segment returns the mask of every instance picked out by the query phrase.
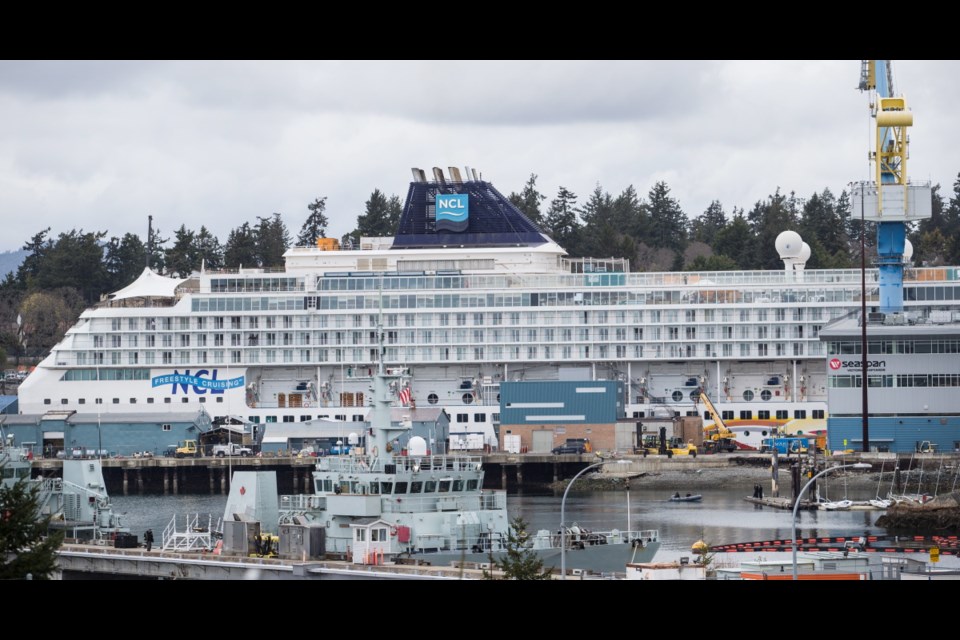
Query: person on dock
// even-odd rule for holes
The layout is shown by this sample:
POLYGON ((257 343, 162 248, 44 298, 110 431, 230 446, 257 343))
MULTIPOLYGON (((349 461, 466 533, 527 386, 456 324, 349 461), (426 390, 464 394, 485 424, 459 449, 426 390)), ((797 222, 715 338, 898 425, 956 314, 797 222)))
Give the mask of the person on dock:
POLYGON ((144 540, 147 552, 151 551, 154 540, 154 535, 152 529, 148 529, 144 534, 144 540))

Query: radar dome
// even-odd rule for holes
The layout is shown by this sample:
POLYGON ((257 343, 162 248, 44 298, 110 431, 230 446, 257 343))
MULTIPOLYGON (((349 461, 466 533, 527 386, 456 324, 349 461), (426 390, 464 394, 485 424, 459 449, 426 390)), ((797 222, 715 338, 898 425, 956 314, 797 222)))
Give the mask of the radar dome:
POLYGON ((904 262, 911 262, 913 254, 914 251, 912 243, 908 240, 905 240, 905 246, 903 254, 903 258, 904 262))
POLYGON ((359 444, 359 436, 356 432, 352 432, 348 434, 347 441, 351 446, 355 446, 359 444))
POLYGON ((801 237, 797 232, 788 230, 783 232, 778 235, 775 241, 775 246, 781 258, 781 259, 798 257, 802 249, 802 241, 801 237))
POLYGON ((811 248, 806 242, 802 242, 801 250, 797 258, 800 262, 805 263, 810 258, 811 254, 811 248))
POLYGON ((418 436, 414 436, 409 439, 407 446, 408 454, 412 456, 423 456, 427 455, 427 444, 424 438, 418 436))

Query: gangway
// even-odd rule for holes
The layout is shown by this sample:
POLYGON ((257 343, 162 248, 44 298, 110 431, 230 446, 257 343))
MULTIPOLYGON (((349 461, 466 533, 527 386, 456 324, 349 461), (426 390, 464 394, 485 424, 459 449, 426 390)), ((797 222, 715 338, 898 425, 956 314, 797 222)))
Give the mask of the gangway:
POLYGON ((184 531, 177 531, 177 515, 173 515, 170 522, 163 531, 161 540, 163 551, 185 551, 212 550, 215 544, 214 538, 222 528, 222 522, 218 518, 215 529, 212 515, 208 514, 205 527, 202 523, 199 514, 186 514, 183 519, 184 523, 184 531))

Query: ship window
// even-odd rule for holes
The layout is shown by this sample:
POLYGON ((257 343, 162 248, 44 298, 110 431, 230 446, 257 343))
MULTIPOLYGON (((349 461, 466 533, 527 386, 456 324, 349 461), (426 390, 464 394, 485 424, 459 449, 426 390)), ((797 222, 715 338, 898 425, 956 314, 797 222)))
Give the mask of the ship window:
POLYGON ((754 393, 753 391, 748 389, 744 391, 742 396, 744 401, 745 401, 749 402, 754 400, 754 393))
POLYGON ((437 482, 433 480, 430 480, 425 482, 425 493, 432 493, 436 492, 437 486, 437 482))
POLYGON ((765 389, 761 391, 761 399, 764 401, 768 401, 771 399, 772 395, 771 391, 766 389, 765 389))
POLYGON ((284 415, 283 418, 283 422, 286 423, 291 423, 295 421, 295 417, 291 415, 284 415))
POLYGON ((783 420, 788 419, 788 414, 790 413, 786 410, 777 410, 776 413, 776 418, 779 420, 783 420))
MULTIPOLYGON (((137 400, 136 398, 130 398, 130 404, 136 404, 137 400)), ((203 399, 204 398, 201 398, 201 402, 203 399)))
POLYGON ((770 419, 770 411, 768 410, 762 410, 758 411, 758 418, 761 419, 766 420, 770 419))
POLYGON ((303 422, 308 421, 312 419, 312 416, 308 415, 304 415, 300 416, 300 421, 303 422))
POLYGON ((406 494, 408 490, 408 483, 404 481, 405 482, 395 482, 395 489, 394 494, 406 494))
MULTIPOLYGON (((171 398, 169 397, 165 397, 163 402, 168 404, 172 402, 171 398)), ((100 403, 100 399, 98 399, 98 403, 100 403)))
POLYGON ((752 411, 748 410, 743 410, 745 411, 740 411, 740 419, 744 419, 747 420, 752 419, 752 411))
POLYGON ((147 399, 147 403, 149 404, 153 404, 155 401, 156 400, 152 397, 148 397, 147 399))
POLYGON ((825 410, 815 409, 813 410, 812 411, 812 418, 815 419, 824 419, 825 417, 825 410))
POLYGON ((797 419, 805 419, 806 417, 806 410, 795 410, 794 413, 794 418, 797 419))
POLYGON ((392 483, 388 482, 381 482, 380 484, 381 494, 392 494, 392 483))
POLYGON ((113 404, 119 404, 120 401, 119 398, 113 398, 112 401, 113 404))
POLYGON ((79 398, 78 401, 78 403, 82 405, 85 404, 85 398, 79 398))
POLYGON ((189 401, 190 400, 186 397, 182 397, 184 398, 181 398, 181 402, 184 403, 188 403, 189 401))
POLYGON ((452 480, 448 479, 446 480, 441 480, 439 483, 439 493, 445 493, 450 492, 452 480))
POLYGON ((44 399, 44 404, 46 405, 50 405, 51 403, 51 399, 47 398, 48 399, 44 399))
POLYGON ((477 490, 478 486, 478 479, 469 479, 466 483, 466 491, 473 491, 477 490))
POLYGON ((427 400, 429 404, 435 404, 438 402, 438 398, 437 394, 433 393, 432 393, 428 395, 427 400))
POLYGON ((64 398, 61 399, 61 404, 64 405, 68 404, 68 399, 64 398))
POLYGON ((748 431, 744 431, 743 433, 744 437, 748 437, 750 436, 750 432, 748 431))
POLYGON ((458 492, 463 491, 463 488, 464 482, 462 479, 458 479, 453 481, 453 491, 458 492))
POLYGON ((412 481, 410 487, 410 493, 414 493, 418 494, 422 492, 423 488, 423 483, 420 481, 412 481))
POLYGON ((480 413, 476 414, 474 414, 474 422, 486 422, 486 414, 480 413))
POLYGON ((674 402, 679 402, 683 400, 683 394, 679 390, 672 392, 672 398, 674 402))
POLYGON ((223 398, 222 396, 218 396, 216 399, 216 402, 221 403, 223 402, 223 398))
POLYGON ((276 423, 277 421, 277 417, 275 416, 266 416, 266 422, 269 423, 276 423))
POLYGON ((732 420, 734 417, 734 412, 730 410, 725 410, 727 411, 722 411, 721 414, 722 419, 727 420, 732 420))
POLYGON ((768 435, 768 431, 766 430, 762 430, 761 434, 764 438, 765 437, 768 435))
POLYGON ((464 393, 462 396, 462 401, 463 403, 468 405, 472 403, 473 401, 473 395, 469 393, 464 393))
POLYGON ((469 414, 463 413, 459 414, 457 414, 457 420, 455 420, 459 423, 466 423, 468 422, 469 414))

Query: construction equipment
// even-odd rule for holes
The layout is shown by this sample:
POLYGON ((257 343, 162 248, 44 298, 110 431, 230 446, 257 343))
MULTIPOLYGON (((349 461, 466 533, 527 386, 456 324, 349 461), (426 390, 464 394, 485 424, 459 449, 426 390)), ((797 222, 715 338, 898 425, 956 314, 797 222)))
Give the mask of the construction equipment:
POLYGON ((175 458, 194 457, 200 457, 200 449, 198 448, 196 440, 185 440, 179 442, 175 452, 175 458))
POLYGON ((644 455, 665 455, 672 458, 675 455, 689 455, 696 458, 698 450, 696 445, 692 442, 684 442, 682 438, 676 437, 666 438, 666 428, 661 428, 659 435, 653 434, 647 434, 642 437, 641 447, 644 455))
POLYGON ((704 440, 703 445, 705 453, 732 452, 738 449, 735 439, 735 434, 727 427, 720 414, 707 395, 701 387, 698 394, 693 395, 695 408, 697 404, 697 397, 702 401, 714 424, 704 428, 704 440))

